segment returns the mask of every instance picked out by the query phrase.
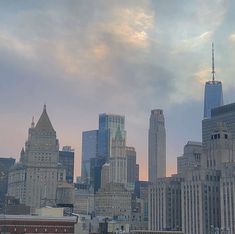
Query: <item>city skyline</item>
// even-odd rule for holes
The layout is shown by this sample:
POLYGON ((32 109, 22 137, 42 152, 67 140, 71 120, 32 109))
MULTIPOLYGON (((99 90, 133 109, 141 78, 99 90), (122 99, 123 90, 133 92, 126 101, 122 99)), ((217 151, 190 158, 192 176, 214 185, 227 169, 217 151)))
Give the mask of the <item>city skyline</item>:
POLYGON ((1 113, 0 120, 0 156, 10 156, 19 159, 20 151, 27 137, 27 130, 31 123, 31 118, 35 115, 35 123, 39 118, 42 106, 46 102, 49 115, 60 141, 60 146, 71 145, 75 150, 75 165, 76 175, 80 174, 82 137, 81 132, 98 128, 97 116, 105 111, 126 116, 127 144, 136 147, 137 161, 140 165, 140 179, 147 179, 147 158, 148 152, 147 141, 149 112, 153 109, 163 109, 165 117, 167 142, 167 175, 176 172, 176 157, 183 154, 183 146, 190 140, 201 141, 201 121, 203 117, 203 94, 205 81, 211 80, 211 41, 215 42, 216 58, 215 56, 216 79, 223 81, 224 104, 234 102, 235 98, 233 75, 235 71, 233 56, 235 52, 235 30, 231 24, 234 19, 235 2, 229 1, 218 1, 211 5, 211 1, 189 1, 128 1, 124 2, 90 1, 71 1, 68 5, 67 1, 42 1, 38 3, 20 3, 0 2, 0 98, 1 113))

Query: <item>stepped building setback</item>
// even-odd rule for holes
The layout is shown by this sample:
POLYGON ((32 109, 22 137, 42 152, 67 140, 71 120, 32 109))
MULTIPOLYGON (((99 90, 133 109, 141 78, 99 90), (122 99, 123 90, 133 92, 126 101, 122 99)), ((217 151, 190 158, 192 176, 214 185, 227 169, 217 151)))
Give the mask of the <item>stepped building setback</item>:
POLYGON ((59 142, 56 136, 56 132, 53 127, 47 113, 46 106, 44 105, 43 111, 36 125, 32 122, 31 126, 28 133, 28 139, 25 144, 25 148, 22 149, 19 162, 14 165, 9 174, 8 185, 8 195, 12 196, 20 200, 20 203, 31 207, 32 212, 36 208, 44 206, 56 206, 56 198, 58 182, 65 181, 65 171, 58 162, 59 162, 59 142))

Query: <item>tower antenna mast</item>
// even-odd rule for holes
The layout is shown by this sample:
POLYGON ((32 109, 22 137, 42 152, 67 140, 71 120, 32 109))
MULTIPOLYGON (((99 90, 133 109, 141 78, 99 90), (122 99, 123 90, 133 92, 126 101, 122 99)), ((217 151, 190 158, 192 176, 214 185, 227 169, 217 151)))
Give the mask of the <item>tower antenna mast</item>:
POLYGON ((215 72, 214 59, 214 43, 212 43, 212 82, 216 81, 215 80, 215 72))

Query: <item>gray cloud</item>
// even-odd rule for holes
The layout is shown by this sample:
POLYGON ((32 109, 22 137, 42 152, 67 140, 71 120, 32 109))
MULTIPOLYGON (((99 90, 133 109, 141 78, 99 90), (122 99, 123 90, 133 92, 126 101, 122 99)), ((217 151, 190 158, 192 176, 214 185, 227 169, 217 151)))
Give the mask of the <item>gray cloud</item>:
MULTIPOLYGON (((72 144, 80 156, 81 136, 81 130, 97 128, 97 114, 104 111, 125 114, 127 118, 128 143, 135 146, 146 170, 148 116, 151 108, 163 108, 166 112, 169 127, 168 132, 169 164, 175 163, 175 156, 179 155, 186 138, 190 138, 190 130, 195 140, 200 139, 199 127, 192 123, 200 123, 202 97, 204 81, 210 78, 210 44, 212 40, 216 40, 216 55, 217 75, 226 81, 225 88, 230 93, 234 86, 232 79, 234 72, 234 61, 229 59, 229 70, 227 60, 234 55, 235 43, 229 39, 235 32, 232 24, 234 5, 231 1, 216 1, 212 4, 208 1, 197 0, 193 1, 121 1, 54 1, 22 1, 18 4, 14 1, 0 1, 0 86, 1 96, 0 103, 5 113, 0 119, 6 121, 8 114, 14 110, 15 118, 9 118, 9 123, 2 126, 4 134, 11 136, 13 123, 18 121, 25 124, 18 136, 14 136, 15 148, 5 140, 2 153, 17 154, 25 139, 26 127, 32 115, 39 116, 41 107, 44 102, 48 103, 49 112, 62 144, 72 144), (190 109, 190 120, 186 128, 180 118, 190 109), (191 111, 192 102, 195 108, 191 111)), ((2 142, 5 135, 1 135, 2 142)))

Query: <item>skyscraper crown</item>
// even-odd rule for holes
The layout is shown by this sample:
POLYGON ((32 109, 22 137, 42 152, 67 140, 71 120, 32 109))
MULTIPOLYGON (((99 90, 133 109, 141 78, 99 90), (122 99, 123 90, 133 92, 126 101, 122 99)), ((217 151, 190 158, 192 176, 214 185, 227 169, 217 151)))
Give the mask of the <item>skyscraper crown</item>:
POLYGON ((46 105, 44 105, 43 111, 35 127, 35 130, 42 131, 51 132, 55 132, 55 131, 48 116, 46 109, 46 105))

